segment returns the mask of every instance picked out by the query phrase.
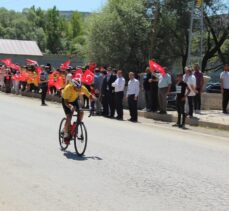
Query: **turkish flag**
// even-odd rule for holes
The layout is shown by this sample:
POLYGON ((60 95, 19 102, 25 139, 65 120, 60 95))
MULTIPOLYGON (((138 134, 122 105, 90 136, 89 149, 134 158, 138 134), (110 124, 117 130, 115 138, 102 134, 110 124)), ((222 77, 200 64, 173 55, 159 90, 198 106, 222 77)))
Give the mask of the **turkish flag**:
POLYGON ((57 80, 54 85, 55 86, 57 90, 59 90, 64 87, 64 81, 62 77, 60 75, 57 79, 57 80))
POLYGON ((8 58, 0 60, 0 62, 4 63, 6 66, 10 66, 12 63, 12 59, 11 58, 8 58))
POLYGON ((20 71, 20 66, 19 66, 15 64, 11 64, 8 66, 14 70, 19 71, 20 71))
POLYGON ((82 68, 81 70, 80 68, 76 70, 73 74, 72 78, 75 79, 82 79, 83 73, 82 68))
POLYGON ((12 80, 19 81, 21 80, 21 75, 19 74, 15 74, 12 78, 12 80))
POLYGON ((152 72, 159 71, 164 77, 166 74, 164 68, 152 60, 149 60, 149 66, 152 72))
POLYGON ((82 82, 87 85, 91 85, 94 81, 94 74, 92 72, 92 70, 91 72, 88 68, 84 73, 82 77, 82 82))
POLYGON ((65 63, 61 64, 60 68, 64 70, 66 70, 69 66, 71 62, 70 60, 66 61, 65 63))
POLYGON ((95 63, 91 63, 89 67, 89 69, 91 72, 95 72, 94 71, 97 65, 95 63))
POLYGON ((49 81, 48 84, 50 88, 52 86, 59 87, 58 76, 59 78, 59 72, 55 70, 52 74, 51 73, 49 77, 49 81))
POLYGON ((37 65, 38 67, 38 62, 34 60, 28 59, 26 59, 26 64, 29 65, 37 65))
POLYGON ((50 87, 55 86, 55 83, 53 78, 50 78, 48 82, 48 86, 50 87))
POLYGON ((40 75, 42 71, 42 68, 38 66, 37 66, 35 70, 36 70, 37 74, 39 74, 40 75))
POLYGON ((23 71, 20 76, 20 81, 27 81, 29 77, 29 74, 27 72, 23 71))

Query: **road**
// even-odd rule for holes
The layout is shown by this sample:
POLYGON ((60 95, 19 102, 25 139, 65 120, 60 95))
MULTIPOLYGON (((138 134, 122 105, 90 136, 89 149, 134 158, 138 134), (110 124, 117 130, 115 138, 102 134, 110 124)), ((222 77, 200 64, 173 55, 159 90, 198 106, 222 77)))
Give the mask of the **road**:
POLYGON ((134 210, 138 211, 157 210, 169 211, 190 210, 229 210, 229 133, 191 128, 185 131, 173 128, 168 124, 156 123, 149 120, 140 119, 141 123, 131 123, 127 121, 121 122, 100 117, 84 118, 89 132, 89 142, 85 157, 79 158, 75 155, 73 143, 66 152, 60 151, 57 133, 60 120, 64 115, 59 104, 51 103, 46 107, 41 107, 39 100, 0 93, 0 200, 0 211, 70 211, 88 210, 109 211, 113 210, 122 211, 134 210))

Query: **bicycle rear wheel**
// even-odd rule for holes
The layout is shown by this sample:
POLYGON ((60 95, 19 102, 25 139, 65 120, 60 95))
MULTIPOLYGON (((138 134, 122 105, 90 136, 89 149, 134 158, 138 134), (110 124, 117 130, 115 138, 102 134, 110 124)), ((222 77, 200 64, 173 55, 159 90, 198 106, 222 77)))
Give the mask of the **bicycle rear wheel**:
POLYGON ((86 150, 87 146, 87 130, 83 122, 80 122, 77 127, 76 132, 76 134, 74 138, 74 144, 75 150, 78 156, 83 156, 86 150))
POLYGON ((66 118, 63 118, 61 121, 59 128, 59 142, 61 149, 62 150, 66 150, 68 148, 69 144, 69 142, 67 145, 64 141, 64 127, 66 120, 66 118))

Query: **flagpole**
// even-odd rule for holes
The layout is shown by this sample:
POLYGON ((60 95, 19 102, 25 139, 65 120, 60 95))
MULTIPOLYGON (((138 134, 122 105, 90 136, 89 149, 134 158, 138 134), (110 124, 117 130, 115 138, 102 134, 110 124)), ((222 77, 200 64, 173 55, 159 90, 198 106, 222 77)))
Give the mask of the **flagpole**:
POLYGON ((189 34, 189 38, 188 53, 186 65, 190 65, 191 58, 192 42, 192 34, 193 24, 194 14, 195 4, 195 0, 192 2, 191 17, 190 23, 189 34))
POLYGON ((204 0, 202 0, 201 5, 201 33, 200 48, 200 65, 202 66, 203 51, 203 42, 204 28, 204 0))

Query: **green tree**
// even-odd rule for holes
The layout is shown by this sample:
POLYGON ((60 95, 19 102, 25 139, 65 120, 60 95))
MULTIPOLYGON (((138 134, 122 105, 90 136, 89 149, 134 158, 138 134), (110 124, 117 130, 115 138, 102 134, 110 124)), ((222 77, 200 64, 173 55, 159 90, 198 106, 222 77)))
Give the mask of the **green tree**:
POLYGON ((49 9, 47 12, 47 21, 46 25, 47 43, 47 48, 51 53, 56 54, 62 51, 63 50, 62 41, 61 41, 63 30, 60 22, 61 18, 58 11, 55 6, 53 9, 49 9))
POLYGON ((148 36, 150 24, 149 20, 146 19, 144 1, 140 0, 128 0, 124 1, 118 0, 109 0, 108 3, 99 14, 95 14, 92 16, 87 24, 88 26, 88 43, 89 59, 101 64, 108 64, 126 70, 140 71, 145 65, 147 58, 147 54, 148 36))
POLYGON ((76 36, 80 35, 81 31, 81 16, 79 12, 73 12, 72 16, 71 17, 71 24, 73 36, 73 38, 78 37, 76 36))

